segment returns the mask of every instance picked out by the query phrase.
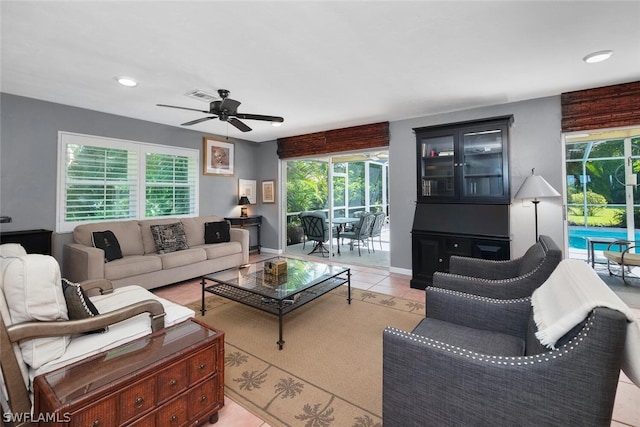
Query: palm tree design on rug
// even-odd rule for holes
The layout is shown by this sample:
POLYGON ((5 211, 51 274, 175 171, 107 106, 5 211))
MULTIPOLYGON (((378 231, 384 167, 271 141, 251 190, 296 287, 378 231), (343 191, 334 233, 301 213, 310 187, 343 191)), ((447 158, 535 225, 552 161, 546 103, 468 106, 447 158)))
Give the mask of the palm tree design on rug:
POLYGON ((260 373, 254 370, 250 372, 245 370, 242 374, 242 377, 233 379, 233 381, 239 383, 239 388, 247 391, 251 391, 255 388, 260 388, 265 381, 268 374, 264 371, 260 373))
POLYGON ((362 416, 364 417, 357 417, 355 418, 356 422, 353 426, 354 427, 382 427, 382 423, 378 422, 375 422, 370 416, 366 415, 362 416))
POLYGON ((293 398, 297 395, 303 392, 304 387, 304 383, 300 382, 296 382, 293 378, 289 377, 287 378, 281 378, 279 382, 274 386, 275 391, 275 395, 267 404, 263 409, 267 410, 271 404, 279 397, 282 399, 289 398, 293 398))
POLYGON ((248 356, 239 352, 229 353, 225 358, 225 366, 239 366, 244 363, 248 362, 248 356))
POLYGON ((334 410, 330 405, 334 399, 333 395, 325 408, 321 410, 321 404, 319 403, 312 406, 308 403, 304 405, 303 409, 304 413, 295 416, 295 418, 306 422, 304 427, 329 427, 335 418, 331 416, 334 410))

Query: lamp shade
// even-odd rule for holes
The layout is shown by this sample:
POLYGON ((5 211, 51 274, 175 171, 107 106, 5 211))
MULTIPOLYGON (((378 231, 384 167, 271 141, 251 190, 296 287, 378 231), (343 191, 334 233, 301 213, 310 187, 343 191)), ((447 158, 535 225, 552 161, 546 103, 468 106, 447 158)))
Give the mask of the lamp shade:
POLYGON ((534 174, 532 169, 532 175, 527 177, 517 192, 514 198, 517 199, 535 199, 542 198, 559 197, 560 195, 542 176, 534 174))
POLYGON ((251 204, 250 201, 247 196, 241 196, 239 200, 239 205, 249 205, 251 204))

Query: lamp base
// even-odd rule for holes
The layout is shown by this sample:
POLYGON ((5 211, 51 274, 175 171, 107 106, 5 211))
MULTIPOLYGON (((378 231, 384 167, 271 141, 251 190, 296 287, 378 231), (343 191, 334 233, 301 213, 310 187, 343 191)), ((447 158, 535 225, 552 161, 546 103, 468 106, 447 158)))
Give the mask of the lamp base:
POLYGON ((241 217, 244 218, 248 217, 248 208, 243 206, 242 208, 241 206, 241 217))

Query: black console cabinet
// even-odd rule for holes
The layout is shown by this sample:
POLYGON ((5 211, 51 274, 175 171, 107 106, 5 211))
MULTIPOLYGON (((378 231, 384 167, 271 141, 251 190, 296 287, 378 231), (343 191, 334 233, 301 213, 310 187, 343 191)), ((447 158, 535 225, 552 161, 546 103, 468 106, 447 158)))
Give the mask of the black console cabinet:
POLYGON ((436 233, 421 232, 415 231, 412 236, 413 248, 413 277, 411 281, 411 287, 421 289, 432 283, 433 275, 436 271, 448 272, 449 268, 449 260, 452 255, 498 260, 509 260, 510 250, 509 240, 505 238, 496 238, 436 233))
POLYGON ((22 245, 28 253, 32 253, 50 255, 52 254, 52 231, 43 229, 35 229, 33 230, 29 230, 5 232, 0 232, 0 243, 17 243, 22 245))
POLYGON ((450 256, 455 255, 498 260, 507 260, 510 256, 509 208, 510 200, 508 157, 509 127, 513 119, 511 115, 489 119, 414 129, 417 143, 417 201, 412 232, 412 288, 423 289, 431 284, 436 271, 448 272, 450 256))

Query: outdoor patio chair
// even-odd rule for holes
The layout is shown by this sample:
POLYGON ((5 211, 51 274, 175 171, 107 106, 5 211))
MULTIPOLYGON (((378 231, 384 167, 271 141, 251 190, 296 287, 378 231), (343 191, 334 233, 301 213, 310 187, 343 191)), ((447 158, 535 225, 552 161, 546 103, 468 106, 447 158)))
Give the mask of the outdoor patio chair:
POLYGON ((381 212, 374 214, 375 218, 372 226, 370 238, 371 240, 371 247, 375 253, 374 242, 374 238, 377 237, 379 238, 380 247, 382 251, 382 245, 381 234, 386 218, 386 213, 381 212))
POLYGON ((329 228, 327 220, 323 213, 317 212, 303 212, 299 214, 306 238, 316 242, 312 250, 308 255, 318 252, 323 256, 328 255, 329 251, 324 244, 329 240, 329 228))
POLYGON ((352 251, 354 242, 358 244, 358 255, 361 256, 361 248, 360 250, 361 243, 366 245, 369 252, 368 242, 371 235, 372 226, 375 220, 375 215, 370 213, 365 213, 360 217, 360 221, 356 224, 354 226, 352 230, 341 233, 340 237, 343 238, 351 239, 350 248, 352 251))
POLYGON ((640 254, 636 253, 635 248, 640 247, 635 242, 624 240, 619 240, 614 242, 613 242, 608 246, 607 250, 603 251, 603 255, 607 260, 608 275, 621 277, 625 285, 632 285, 626 280, 630 276, 637 279, 640 278, 631 273, 631 267, 640 267, 640 254), (620 265, 620 274, 615 273, 611 268, 611 262, 620 265), (613 250, 616 246, 618 250, 613 250), (627 274, 624 273, 626 269, 627 274))

